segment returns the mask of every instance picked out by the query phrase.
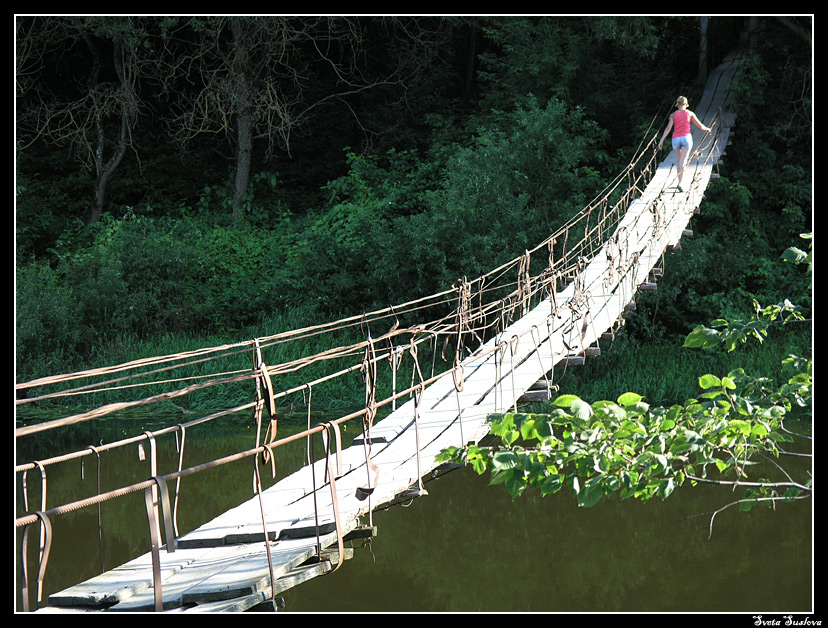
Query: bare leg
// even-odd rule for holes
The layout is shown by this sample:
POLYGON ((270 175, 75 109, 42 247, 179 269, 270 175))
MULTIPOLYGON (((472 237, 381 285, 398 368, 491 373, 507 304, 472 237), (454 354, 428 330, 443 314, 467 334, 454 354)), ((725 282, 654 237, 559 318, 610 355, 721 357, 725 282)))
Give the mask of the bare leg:
POLYGON ((682 184, 686 157, 689 152, 687 148, 681 148, 675 151, 676 155, 677 171, 678 185, 679 189, 682 189, 682 184))

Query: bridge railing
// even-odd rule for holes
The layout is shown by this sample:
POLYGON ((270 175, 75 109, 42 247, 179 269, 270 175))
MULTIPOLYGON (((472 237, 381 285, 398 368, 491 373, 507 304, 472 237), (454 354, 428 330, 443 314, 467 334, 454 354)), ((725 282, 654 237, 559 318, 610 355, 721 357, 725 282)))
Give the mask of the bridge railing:
MULTIPOLYGON (((248 399, 189 421, 42 460, 17 464, 15 468, 25 486, 28 473, 37 471, 41 478, 40 507, 22 504, 25 514, 15 519, 16 528, 23 528, 20 562, 25 571, 29 527, 38 523, 42 532, 37 582, 38 601, 48 558, 52 517, 145 491, 148 522, 160 521, 157 495, 175 505, 163 504, 168 540, 178 535, 176 518, 179 479, 246 458, 254 459, 254 485, 261 496, 260 462, 272 461, 278 448, 301 439, 308 442, 327 428, 311 425, 311 400, 319 401, 326 386, 360 377, 365 387, 364 406, 329 422, 337 424, 353 421, 369 426, 377 415, 415 394, 423 385, 454 374, 464 358, 537 303, 577 280, 584 261, 592 258, 616 233, 619 224, 656 172, 659 159, 654 137, 644 144, 627 166, 596 198, 539 245, 482 276, 472 279, 459 279, 450 289, 391 307, 336 321, 229 344, 137 360, 110 367, 38 379, 15 386, 25 397, 17 401, 18 406, 40 401, 138 391, 135 399, 113 401, 82 412, 16 427, 16 439, 48 431, 201 394, 221 395, 220 389, 232 388, 248 399), (145 442, 154 450, 155 440, 166 435, 182 439, 178 470, 160 476, 154 466, 148 480, 47 508, 46 469, 51 465, 145 442), (256 447, 188 468, 184 466, 184 438, 188 430, 237 413, 251 413, 256 427, 256 447), (296 398, 307 408, 308 427, 287 437, 275 438, 280 414, 296 398), (306 355, 301 349, 323 339, 326 348, 306 355), (154 394, 140 393, 155 388, 154 394)), ((708 125, 715 129, 695 151, 702 155, 716 139, 716 121, 708 125)), ((28 604, 28 574, 23 574, 24 598, 28 604)))

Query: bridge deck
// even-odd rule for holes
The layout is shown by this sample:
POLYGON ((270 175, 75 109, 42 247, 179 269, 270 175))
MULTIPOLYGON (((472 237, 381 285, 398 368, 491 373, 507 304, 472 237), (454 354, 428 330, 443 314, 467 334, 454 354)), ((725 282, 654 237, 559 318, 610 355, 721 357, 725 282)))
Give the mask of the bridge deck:
MULTIPOLYGON (((339 537, 365 533, 362 518, 377 506, 422 488, 418 480, 436 468, 435 456, 447 446, 479 441, 488 432, 487 415, 514 407, 518 398, 566 357, 580 354, 616 323, 668 246, 678 243, 700 201, 726 141, 733 116, 724 116, 718 123, 719 140, 686 167, 685 182, 693 182, 683 194, 674 189, 675 158, 672 152, 660 165, 645 191, 630 207, 614 235, 581 271, 580 278, 556 294, 555 300, 546 299, 496 337, 483 345, 465 361, 461 391, 450 374, 425 388, 416 408, 413 399, 373 426, 369 457, 380 473, 374 488, 375 471, 366 466, 364 445, 357 441, 333 460, 341 465, 341 474, 334 475, 340 527, 337 532, 331 483, 324 483, 327 459, 289 475, 262 494, 275 582, 272 586, 258 497, 248 501, 178 539, 174 552, 160 551, 163 609, 180 612, 240 611, 253 608, 299 582, 331 571, 348 552, 339 553, 339 537), (358 500, 357 492, 369 484, 375 489, 368 499, 358 500), (317 529, 323 556, 317 560, 317 529)), ((46 612, 67 612, 73 610, 145 611, 155 609, 151 554, 147 555, 51 596, 46 612)), ((713 73, 695 113, 708 125, 724 103, 723 89, 728 85, 737 63, 726 62, 713 73)), ((694 129, 698 145, 703 134, 694 129)))

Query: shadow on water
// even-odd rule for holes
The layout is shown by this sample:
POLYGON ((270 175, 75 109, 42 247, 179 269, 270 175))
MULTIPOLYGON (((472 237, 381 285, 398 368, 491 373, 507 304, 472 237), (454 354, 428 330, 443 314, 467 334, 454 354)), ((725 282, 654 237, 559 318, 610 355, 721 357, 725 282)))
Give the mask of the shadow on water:
MULTIPOLYGON (((705 486, 677 489, 667 501, 604 500, 592 508, 582 508, 565 492, 545 497, 528 493, 513 501, 502 487, 492 487, 469 469, 457 469, 427 483, 428 496, 374 513, 373 520, 379 534, 336 572, 307 582, 283 594, 287 612, 806 612, 813 608, 812 500, 741 512, 732 507, 716 517, 710 538, 710 512, 738 498, 725 487, 705 486)), ((101 506, 104 534, 99 547, 96 507, 91 507, 54 518, 53 543, 43 597, 96 575, 101 569, 101 546, 105 570, 149 551, 146 516, 141 492, 101 506)), ((183 479, 178 520, 180 533, 185 533, 253 496, 252 458, 183 479)), ((187 431, 185 467, 255 446, 255 427, 248 418, 237 417, 187 431)), ((97 463, 92 456, 48 468, 48 507, 95 494, 97 463)), ((148 467, 134 445, 101 455, 102 491, 147 479, 148 467)), ((281 449, 277 462, 277 480, 304 464, 305 444, 299 441, 281 449)), ((89 428, 107 443, 154 427, 149 420, 125 428, 123 423, 89 428)), ((173 472, 179 463, 174 436, 158 441, 159 473, 173 472)), ((47 437, 22 443, 17 460, 37 460, 41 450, 56 454, 47 437)), ((279 437, 305 428, 305 418, 296 416, 279 424, 279 437)), ((66 451, 85 448, 89 436, 82 431, 61 446, 66 451)), ((29 499, 39 503, 39 473, 29 472, 29 499)), ((273 483, 268 466, 261 466, 265 488, 273 483)), ((17 479, 18 516, 22 514, 22 490, 17 479)), ((36 554, 37 534, 32 537, 29 554, 36 554)), ((30 562, 29 574, 34 574, 37 566, 30 562)))
MULTIPOLYGON (((551 496, 527 493, 513 501, 501 486, 489 486, 487 479, 464 467, 427 484, 428 495, 403 508, 399 506, 373 515, 378 534, 369 548, 362 549, 337 572, 284 593, 287 612, 729 612, 806 612, 813 609, 812 499, 744 512, 731 507, 715 517, 711 533, 711 512, 742 496, 725 487, 706 485, 682 488, 663 501, 605 500, 590 508, 579 508, 575 500, 563 491, 551 496)), ((796 459, 793 466, 802 478, 809 465, 796 459)))
POLYGON ((709 516, 691 517, 733 500, 729 491, 705 486, 675 492, 668 501, 644 503, 608 499, 589 509, 579 508, 571 496, 561 493, 551 496, 524 495, 513 502, 501 487, 490 487, 469 469, 462 469, 427 485, 429 494, 409 506, 374 515, 378 533, 369 551, 362 549, 336 573, 285 593, 286 611, 478 612, 692 612, 806 611, 812 608, 811 520, 810 501, 741 513, 734 509, 718 515, 709 540, 709 516))

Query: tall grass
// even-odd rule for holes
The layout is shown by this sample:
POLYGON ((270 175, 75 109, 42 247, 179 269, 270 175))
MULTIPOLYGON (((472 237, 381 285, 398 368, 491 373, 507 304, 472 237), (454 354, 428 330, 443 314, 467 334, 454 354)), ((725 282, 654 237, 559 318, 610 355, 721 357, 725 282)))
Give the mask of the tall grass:
MULTIPOLYGON (((18 406, 18 419, 43 419, 73 411, 81 412, 102 405, 139 399, 179 390, 187 386, 216 379, 251 373, 255 365, 254 348, 249 345, 217 352, 212 359, 205 361, 192 360, 192 364, 142 377, 139 384, 129 381, 105 385, 85 394, 59 397, 56 401, 45 400, 18 406)), ((88 362, 80 366, 85 371, 147 358, 180 354, 205 348, 232 344, 312 326, 314 322, 305 312, 294 310, 267 319, 238 333, 218 335, 169 334, 143 341, 127 335, 118 336, 93 352, 88 362)), ((262 341, 261 355, 265 364, 271 367, 295 361, 301 363, 293 370, 273 377, 274 392, 288 391, 361 363, 363 349, 357 348, 343 357, 304 363, 304 359, 338 348, 353 346, 365 340, 368 331, 357 325, 281 342, 262 341)), ((250 403, 255 397, 255 381, 249 379, 207 387, 139 409, 137 415, 205 414, 250 403)), ((323 411, 360 408, 365 403, 365 383, 359 370, 330 379, 312 389, 313 407, 323 411)), ((391 395, 390 363, 379 362, 378 366, 377 401, 391 395)), ((299 414, 307 404, 307 391, 303 390, 279 398, 277 402, 280 413, 295 405, 299 414)), ((398 367, 398 390, 408 387, 414 365, 410 356, 405 356, 398 367)), ((432 364, 432 347, 427 343, 418 352, 418 359, 424 370, 432 364)), ((83 379, 61 385, 61 389, 83 385, 92 380, 83 379)), ((59 389, 55 386, 35 390, 30 396, 40 395, 59 389)), ((100 380, 122 376, 129 372, 96 378, 100 380)), ((378 354, 389 348, 377 346, 378 354)), ((374 335, 385 330, 373 328, 374 335)), ((437 364, 437 371, 446 367, 437 364)))
POLYGON ((641 394, 650 405, 669 405, 682 402, 699 394, 698 377, 707 373, 723 376, 735 368, 742 368, 749 374, 777 379, 782 361, 788 354, 812 356, 810 329, 799 323, 800 326, 774 330, 761 345, 756 341, 747 343, 728 354, 724 349, 706 350, 682 348, 682 340, 646 342, 621 334, 613 342, 601 342, 601 355, 587 360, 583 366, 555 369, 553 381, 562 393, 575 394, 588 401, 612 400, 627 391, 641 394))
MULTIPOLYGON (((614 399, 628 390, 640 394, 652 405, 670 405, 698 395, 698 377, 706 372, 722 376, 736 368, 743 368, 749 373, 776 379, 782 359, 789 354, 811 356, 811 332, 803 323, 799 326, 774 330, 763 344, 751 341, 730 354, 722 350, 704 351, 683 348, 680 340, 640 340, 623 330, 613 342, 601 342, 602 354, 577 367, 556 367, 550 375, 561 393, 577 394, 585 400, 614 399)), ((191 365, 175 372, 176 381, 165 381, 172 377, 167 371, 154 375, 155 384, 139 387, 117 387, 76 397, 65 397, 52 404, 40 402, 18 406, 17 419, 46 419, 54 412, 64 414, 73 407, 80 411, 107 404, 178 390, 190 384, 238 373, 250 373, 255 363, 251 346, 224 352, 223 357, 191 365)), ((141 358, 175 354, 257 338, 309 326, 311 322, 304 312, 296 310, 274 316, 232 337, 173 334, 143 342, 124 336, 108 343, 105 349, 96 351, 85 368, 104 367, 141 358)), ((248 379, 241 382, 212 386, 142 409, 140 414, 181 415, 183 421, 197 413, 203 414, 247 404, 254 399, 255 383, 248 379)), ((365 330, 357 326, 264 347, 261 355, 267 365, 274 366, 365 340, 365 330)), ((361 373, 357 371, 328 381, 312 390, 314 411, 330 411, 359 408, 364 404, 365 388, 361 373)), ((362 356, 357 352, 343 358, 312 363, 280 376, 273 381, 275 392, 300 388, 307 383, 360 362, 362 356)), ((286 411, 294 404, 296 416, 306 411, 307 399, 305 390, 278 399, 279 411, 286 411)), ((390 367, 380 363, 377 400, 384 399, 392 393, 390 367)), ((419 352, 419 361, 424 372, 434 366, 438 372, 446 368, 439 356, 432 363, 432 348, 426 344, 419 352)), ((409 386, 414 364, 407 355, 397 371, 397 390, 409 386)), ((543 405, 531 407, 542 412, 543 405)))

